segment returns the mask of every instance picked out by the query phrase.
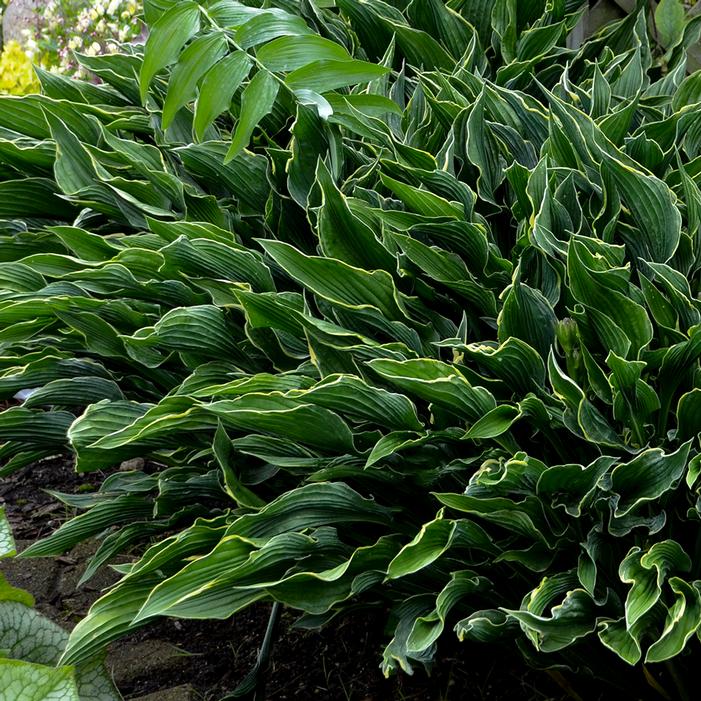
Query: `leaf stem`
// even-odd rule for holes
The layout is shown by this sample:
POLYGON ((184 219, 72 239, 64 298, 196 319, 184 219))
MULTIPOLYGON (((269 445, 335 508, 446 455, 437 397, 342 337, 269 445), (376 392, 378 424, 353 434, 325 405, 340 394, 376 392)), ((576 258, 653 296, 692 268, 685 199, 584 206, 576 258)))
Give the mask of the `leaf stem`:
POLYGON ((674 660, 670 659, 665 662, 665 666, 670 675, 676 689, 679 694, 679 699, 682 701, 690 701, 690 697, 688 692, 680 675, 674 660))

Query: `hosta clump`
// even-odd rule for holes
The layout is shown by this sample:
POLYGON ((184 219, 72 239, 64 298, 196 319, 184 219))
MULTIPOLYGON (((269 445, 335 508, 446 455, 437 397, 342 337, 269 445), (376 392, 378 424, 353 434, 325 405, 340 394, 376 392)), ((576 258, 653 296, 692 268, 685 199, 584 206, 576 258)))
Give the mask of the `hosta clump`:
POLYGON ((666 25, 657 45, 646 4, 572 49, 567 38, 583 12, 579 3, 436 1, 237 2, 146 2, 149 42, 109 56, 80 58, 100 84, 42 74, 44 95, 0 100, 1 215, 0 388, 3 399, 33 389, 26 401, 0 414, 4 474, 69 446, 80 471, 107 469, 133 457, 147 457, 148 469, 111 473, 98 493, 57 496, 83 512, 26 553, 55 556, 82 539, 98 535, 102 543, 85 576, 123 551, 143 553, 75 629, 63 662, 78 663, 121 635, 158 617, 225 618, 256 601, 273 599, 301 612, 301 625, 317 625, 364 604, 388 612, 388 643, 382 662, 385 673, 431 662, 443 634, 476 641, 515 640, 536 663, 585 667, 617 655, 631 665, 665 661, 693 648, 701 617, 698 486, 701 419, 701 308, 698 297, 701 262, 701 73, 687 74, 686 49, 700 39, 701 19, 666 25))

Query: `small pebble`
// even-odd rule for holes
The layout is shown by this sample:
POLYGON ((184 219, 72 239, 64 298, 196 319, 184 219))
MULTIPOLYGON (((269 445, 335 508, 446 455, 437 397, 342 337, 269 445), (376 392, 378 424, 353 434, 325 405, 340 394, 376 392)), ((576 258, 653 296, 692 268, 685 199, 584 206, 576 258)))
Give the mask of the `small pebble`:
POLYGON ((123 471, 136 471, 144 469, 145 462, 143 458, 132 458, 121 463, 119 469, 123 471))

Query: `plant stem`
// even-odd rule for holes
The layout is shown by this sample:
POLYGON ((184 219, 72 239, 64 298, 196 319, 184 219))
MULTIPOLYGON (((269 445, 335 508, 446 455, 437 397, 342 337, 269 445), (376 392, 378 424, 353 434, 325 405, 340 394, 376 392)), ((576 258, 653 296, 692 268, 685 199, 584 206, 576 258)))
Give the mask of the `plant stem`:
POLYGON ((683 681, 679 673, 676 665, 673 659, 665 661, 665 666, 671 677, 678 694, 681 701, 690 701, 690 697, 686 689, 683 681))
POLYGON ((232 693, 225 696, 221 701, 231 701, 244 698, 250 701, 264 701, 265 697, 266 675, 269 665, 271 653, 276 636, 282 610, 280 602, 273 602, 265 634, 255 664, 243 680, 232 693))
POLYGON ((258 669, 258 679, 254 695, 254 701, 263 701, 265 696, 266 672, 269 666, 270 658, 274 642, 277 635, 282 608, 280 602, 274 602, 271 611, 263 642, 260 649, 256 666, 258 669))

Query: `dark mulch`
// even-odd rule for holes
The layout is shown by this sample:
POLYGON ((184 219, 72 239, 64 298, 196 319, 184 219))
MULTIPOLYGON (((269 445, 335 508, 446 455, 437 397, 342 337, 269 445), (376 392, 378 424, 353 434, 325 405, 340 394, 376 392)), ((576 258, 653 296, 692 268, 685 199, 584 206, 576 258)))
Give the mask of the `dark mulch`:
POLYGON ((101 472, 79 474, 74 471, 72 458, 65 456, 59 456, 40 461, 0 480, 0 506, 4 506, 16 539, 27 540, 36 540, 49 534, 72 513, 68 509, 44 490, 52 490, 73 493, 84 490, 93 491, 99 487, 106 475, 101 472))
MULTIPOLYGON (((376 620, 368 615, 347 619, 328 629, 313 632, 290 629, 295 617, 286 612, 282 619, 281 632, 273 651, 271 666, 267 675, 266 697, 272 701, 307 699, 355 701, 450 701, 559 700, 572 699, 547 674, 527 669, 517 657, 496 649, 490 651, 465 645, 451 654, 444 654, 430 678, 420 669, 411 677, 404 675, 385 680, 379 668, 383 645, 386 641, 376 620)), ((208 701, 220 698, 239 684, 254 663, 268 621, 269 605, 259 605, 244 611, 228 622, 200 622, 166 621, 153 626, 131 639, 155 638, 167 641, 188 652, 179 668, 168 675, 167 685, 192 684, 208 701)), ((121 687, 126 697, 143 695, 163 687, 164 679, 140 679, 136 683, 121 687)))
MULTIPOLYGON (((515 651, 481 645, 461 644, 450 637, 439 651, 439 661, 431 678, 419 669, 413 676, 403 675, 384 680, 379 668, 383 645, 386 641, 382 628, 382 617, 376 614, 357 614, 320 631, 301 631, 290 628, 294 618, 291 612, 284 612, 268 675, 267 698, 273 701, 300 699, 371 701, 444 701, 561 700, 579 698, 589 701, 612 699, 614 695, 601 690, 601 685, 577 679, 559 679, 559 684, 549 673, 528 669, 515 651), (567 693, 568 683, 576 693, 567 693)), ((260 604, 242 612, 229 621, 183 621, 166 619, 141 630, 116 645, 134 644, 148 640, 166 641, 184 653, 166 673, 145 676, 123 683, 121 690, 127 699, 182 684, 191 684, 206 701, 218 699, 241 681, 254 663, 268 620, 270 605, 260 604)), ((75 474, 70 458, 59 457, 39 462, 0 482, 0 505, 4 505, 17 538, 33 541, 51 532, 70 514, 43 490, 48 489, 71 492, 95 489, 107 475, 101 473, 75 474)), ((60 611, 64 602, 52 600, 51 605, 60 611)), ((627 699, 639 698, 631 692, 627 699)))
MULTIPOLYGON (((335 627, 316 632, 292 630, 293 616, 287 613, 283 617, 280 636, 273 651, 271 667, 267 675, 266 697, 272 701, 302 699, 370 701, 449 700, 481 701, 571 699, 547 674, 526 669, 517 657, 505 655, 501 649, 488 651, 464 646, 459 655, 444 655, 431 678, 418 669, 412 678, 406 675, 385 679, 378 666, 385 640, 377 621, 367 615, 340 622, 335 627)), ((208 700, 218 699, 239 684, 253 664, 267 624, 270 607, 260 605, 246 610, 229 622, 188 622, 166 621, 150 628, 142 635, 168 641, 189 653, 178 670, 168 676, 168 685, 191 683, 208 700)), ((143 679, 121 689, 125 696, 136 696, 157 690, 164 680, 143 679)))

